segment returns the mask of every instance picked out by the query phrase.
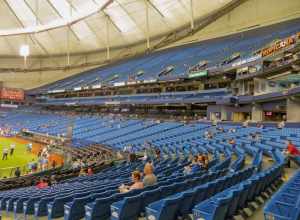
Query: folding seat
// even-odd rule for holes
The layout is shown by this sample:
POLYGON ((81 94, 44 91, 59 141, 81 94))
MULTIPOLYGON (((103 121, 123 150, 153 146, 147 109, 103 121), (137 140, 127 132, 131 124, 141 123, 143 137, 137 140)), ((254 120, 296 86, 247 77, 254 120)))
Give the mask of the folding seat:
POLYGON ((195 189, 191 189, 181 193, 180 196, 180 200, 178 202, 178 208, 177 215, 183 217, 181 218, 185 218, 189 213, 191 213, 193 206, 193 201, 195 194, 196 196, 196 191, 195 189))
POLYGON ((298 208, 299 206, 297 208, 293 205, 281 202, 271 200, 265 207, 264 209, 264 213, 265 219, 284 220, 298 220, 300 217, 300 209, 298 208))
POLYGON ((186 188, 186 184, 185 186, 184 182, 180 182, 182 183, 175 183, 173 184, 174 190, 172 194, 177 193, 179 193, 185 190, 186 188))
POLYGON ((146 213, 147 219, 166 220, 174 220, 176 216, 178 204, 178 202, 180 198, 177 194, 176 196, 172 196, 171 198, 164 199, 157 202, 152 203, 146 207, 146 213))
POLYGON ((36 218, 39 217, 43 216, 47 216, 48 212, 47 204, 53 201, 57 197, 53 196, 52 197, 44 198, 43 198, 40 200, 36 202, 35 201, 34 208, 34 215, 36 218))
POLYGON ((159 199, 163 197, 161 197, 161 193, 160 188, 157 188, 157 189, 146 191, 142 193, 142 196, 143 198, 141 202, 142 203, 141 206, 141 212, 144 212, 145 214, 145 207, 149 205, 149 204, 159 200, 159 199))
POLYGON ((125 197, 123 200, 116 202, 111 205, 111 220, 118 220, 116 219, 125 220, 136 220, 138 219, 141 212, 141 206, 143 197, 142 194, 140 194, 138 195, 129 197, 125 197))
POLYGON ((214 184, 213 191, 212 190, 212 195, 214 195, 222 191, 223 191, 224 187, 223 189, 224 185, 223 187, 222 181, 216 180, 213 182, 210 183, 213 184, 214 184))
POLYGON ((124 194, 118 193, 119 194, 115 194, 108 197, 100 198, 96 199, 94 202, 86 204, 85 207, 85 220, 89 220, 106 219, 110 218, 111 214, 111 210, 110 208, 111 204, 117 201, 122 199, 124 196, 124 194))
POLYGON ((272 200, 279 202, 280 202, 293 205, 294 203, 295 205, 295 200, 296 202, 299 198, 299 195, 289 194, 284 193, 284 192, 284 191, 277 194, 275 194, 272 198, 272 200))
POLYGON ((47 205, 48 211, 48 219, 56 218, 64 216, 64 204, 68 202, 71 202, 73 199, 74 198, 73 195, 69 196, 62 197, 58 197, 53 200, 53 201, 48 203, 47 205))
POLYGON ((233 190, 231 190, 232 196, 231 200, 230 200, 228 205, 227 210, 226 216, 229 218, 231 217, 236 213, 238 205, 239 200, 242 193, 243 188, 241 187, 243 186, 239 186, 239 187, 233 190))
POLYGON ((44 197, 33 197, 23 202, 23 211, 24 215, 33 215, 34 213, 34 203, 38 201, 44 197))
POLYGON ((246 205, 246 204, 249 192, 251 188, 251 181, 245 181, 247 182, 243 182, 243 190, 242 194, 239 199, 238 204, 238 205, 237 209, 241 209, 247 206, 246 205))
POLYGON ((14 197, 10 198, 10 199, 6 201, 6 209, 5 207, 6 212, 14 211, 13 210, 13 204, 15 201, 19 199, 19 197, 14 197))
POLYGON ((216 197, 215 201, 211 200, 207 200, 201 203, 194 207, 193 212, 194 218, 197 219, 214 220, 218 220, 225 219, 228 206, 230 199, 231 201, 231 196, 230 194, 225 197, 217 198, 216 197))
POLYGON ((208 191, 209 185, 207 184, 203 184, 205 185, 201 185, 195 188, 194 187, 195 193, 193 197, 193 206, 194 206, 200 202, 204 201, 205 199, 210 197, 210 192, 208 192, 209 190, 208 191))
POLYGON ((185 190, 189 189, 193 187, 195 187, 202 184, 202 180, 203 181, 201 177, 196 177, 192 179, 186 179, 183 183, 185 186, 185 190))
POLYGON ((256 187, 254 193, 254 197, 255 197, 259 196, 262 191, 265 179, 260 176, 259 178, 258 176, 258 181, 256 185, 256 187))
POLYGON ((14 201, 13 207, 14 205, 13 210, 14 214, 21 213, 23 213, 23 202, 29 199, 28 197, 22 197, 18 199, 19 200, 14 201))
POLYGON ((220 181, 216 180, 215 180, 211 182, 206 183, 208 184, 208 186, 206 194, 206 198, 208 198, 214 195, 219 192, 218 190, 222 187, 222 183, 220 181))
POLYGON ((163 198, 164 198, 173 194, 174 190, 174 186, 173 185, 169 185, 167 186, 163 186, 159 187, 162 199, 163 198))
POLYGON ((64 220, 78 220, 84 217, 85 215, 85 211, 84 206, 88 203, 93 201, 94 199, 94 197, 90 195, 87 195, 89 196, 78 198, 74 198, 74 200, 64 205, 64 220))
POLYGON ((3 210, 7 209, 6 208, 6 201, 7 201, 12 197, 2 197, 0 201, 0 211, 3 210))

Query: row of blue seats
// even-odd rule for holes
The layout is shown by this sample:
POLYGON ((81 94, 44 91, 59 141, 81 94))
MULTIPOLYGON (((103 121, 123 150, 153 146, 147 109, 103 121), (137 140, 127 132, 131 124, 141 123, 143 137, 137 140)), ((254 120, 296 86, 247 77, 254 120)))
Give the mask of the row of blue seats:
POLYGON ((299 32, 299 19, 290 21, 261 28, 217 39, 211 41, 201 42, 158 52, 137 58, 131 59, 121 63, 91 70, 85 72, 53 83, 42 87, 36 90, 36 92, 44 92, 56 90, 72 90, 73 88, 90 86, 102 84, 107 84, 111 85, 115 82, 126 82, 131 74, 138 80, 161 79, 171 76, 159 77, 159 73, 170 66, 174 68, 170 75, 177 78, 183 76, 189 67, 195 65, 202 60, 209 60, 208 66, 215 66, 223 61, 234 53, 239 52, 241 57, 245 58, 251 55, 251 53, 260 49, 265 45, 277 39, 283 38, 299 32), (140 75, 137 73, 144 73, 140 75))
MULTIPOLYGON (((147 219, 164 220, 171 220, 176 219, 179 217, 184 218, 188 216, 191 212, 193 207, 200 202, 212 196, 217 193, 226 189, 231 186, 236 184, 248 178, 252 175, 255 168, 251 167, 239 172, 233 173, 210 182, 206 183, 202 183, 202 185, 197 186, 191 189, 185 191, 181 193, 178 193, 167 198, 153 203, 147 206, 146 210, 147 214, 147 219)), ((126 220, 122 218, 118 218, 118 219, 126 220)))
MULTIPOLYGON (((187 176, 175 177, 159 182, 152 186, 146 187, 145 189, 139 190, 131 191, 127 193, 118 193, 107 196, 100 199, 96 199, 94 202, 86 204, 85 207, 85 219, 88 220, 105 219, 111 217, 111 211, 110 207, 113 203, 123 199, 123 198, 133 196, 139 196, 143 198, 143 202, 152 201, 153 197, 153 191, 157 192, 156 195, 163 197, 167 196, 173 193, 180 187, 178 186, 184 187, 188 183, 189 183, 191 179, 195 178, 195 182, 202 180, 203 171, 198 173, 192 174, 187 176)), ((66 211, 65 215, 66 218, 71 219, 70 216, 74 218, 74 215, 69 215, 73 213, 66 211)), ((69 210, 73 208, 69 205, 66 206, 66 210, 69 210)), ((82 216, 84 213, 81 212, 82 216)))
POLYGON ((266 220, 299 220, 300 218, 300 171, 297 171, 291 179, 283 186, 280 189, 271 199, 266 205, 264 209, 264 215, 266 220))
POLYGON ((281 177, 283 167, 283 163, 275 165, 269 169, 262 172, 254 175, 240 184, 235 185, 198 204, 193 210, 194 219, 216 220, 232 218, 236 214, 238 210, 247 207, 248 202, 252 201, 269 187, 273 183, 281 177))
POLYGON ((141 193, 141 194, 132 197, 126 197, 122 200, 114 203, 111 206, 111 219, 128 220, 136 220, 144 213, 147 206, 151 203, 169 196, 187 190, 214 180, 226 174, 228 170, 220 170, 222 171, 215 172, 208 174, 203 175, 203 176, 191 179, 187 179, 186 181, 175 184, 169 185, 164 188, 159 188, 141 193))

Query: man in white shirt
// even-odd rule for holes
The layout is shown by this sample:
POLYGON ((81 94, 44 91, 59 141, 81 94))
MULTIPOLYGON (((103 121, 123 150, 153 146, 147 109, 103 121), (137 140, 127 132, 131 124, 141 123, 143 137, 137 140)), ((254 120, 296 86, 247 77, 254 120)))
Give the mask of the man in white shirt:
POLYGON ((2 160, 7 160, 8 158, 8 148, 5 147, 3 150, 2 160))

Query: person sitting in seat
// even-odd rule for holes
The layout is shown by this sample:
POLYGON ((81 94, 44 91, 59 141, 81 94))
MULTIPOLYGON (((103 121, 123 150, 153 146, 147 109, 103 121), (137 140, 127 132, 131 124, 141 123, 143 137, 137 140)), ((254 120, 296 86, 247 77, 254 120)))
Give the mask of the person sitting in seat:
POLYGON ((287 165, 290 169, 291 165, 290 167, 290 161, 292 160, 298 164, 299 166, 300 160, 300 152, 298 148, 293 144, 291 140, 288 140, 287 143, 287 147, 285 151, 284 152, 287 156, 287 165))
POLYGON ((86 176, 87 174, 86 169, 82 167, 80 170, 78 177, 79 176, 86 176))
POLYGON ((157 183, 157 177, 154 175, 153 170, 154 170, 152 165, 150 165, 152 164, 148 162, 145 164, 144 171, 144 176, 143 181, 144 187, 153 185, 157 183))
POLYGON ((279 129, 283 129, 285 126, 285 121, 284 120, 282 121, 277 124, 277 128, 279 129))
POLYGON ((197 156, 195 156, 193 161, 191 165, 191 173, 195 173, 201 170, 201 166, 199 165, 199 161, 197 156))
POLYGON ((41 178, 37 185, 35 186, 39 189, 43 189, 48 187, 48 184, 46 180, 42 178, 41 178))
POLYGON ((232 147, 233 148, 237 147, 236 146, 236 142, 232 137, 229 141, 229 143, 232 147))
POLYGON ((143 189, 144 187, 144 185, 142 181, 141 180, 141 175, 139 171, 134 171, 132 174, 132 178, 133 184, 130 186, 129 186, 122 184, 119 188, 120 192, 123 193, 128 192, 135 189, 143 189))
POLYGON ((209 160, 208 154, 205 154, 203 157, 203 164, 205 169, 208 170, 209 160))
POLYGON ((93 171, 91 167, 90 166, 87 170, 87 175, 89 176, 93 175, 93 171))
POLYGON ((243 128, 247 128, 249 125, 249 120, 247 118, 247 120, 243 122, 242 126, 243 128))

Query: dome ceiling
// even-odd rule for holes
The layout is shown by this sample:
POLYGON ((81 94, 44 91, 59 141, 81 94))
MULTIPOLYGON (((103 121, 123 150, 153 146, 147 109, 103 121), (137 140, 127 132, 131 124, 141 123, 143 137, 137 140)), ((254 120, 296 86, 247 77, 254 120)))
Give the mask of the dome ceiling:
POLYGON ((21 45, 28 44, 30 48, 31 55, 40 56, 46 56, 70 53, 85 53, 92 51, 126 46, 139 43, 145 43, 147 38, 152 39, 175 30, 190 23, 192 19, 197 19, 226 5, 231 0, 2 0, 0 3, 0 56, 18 56, 21 45), (193 7, 193 11, 191 11, 191 2, 193 7))

